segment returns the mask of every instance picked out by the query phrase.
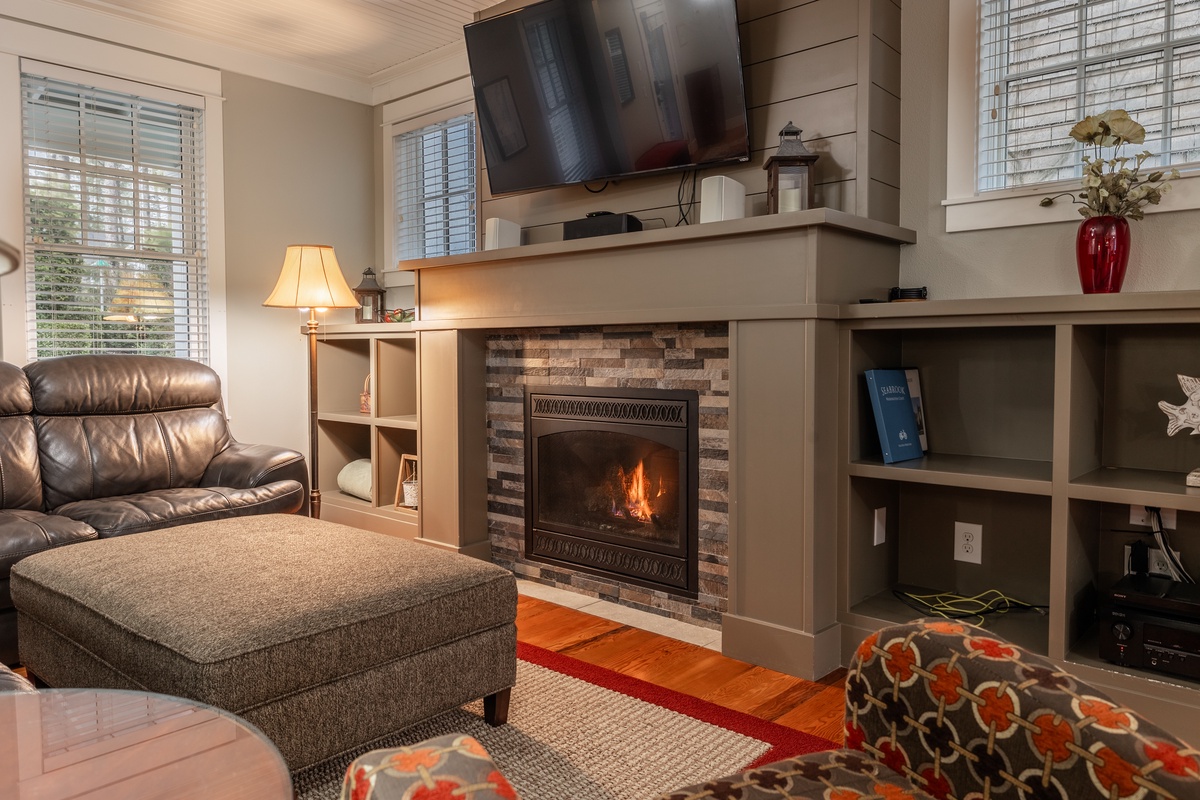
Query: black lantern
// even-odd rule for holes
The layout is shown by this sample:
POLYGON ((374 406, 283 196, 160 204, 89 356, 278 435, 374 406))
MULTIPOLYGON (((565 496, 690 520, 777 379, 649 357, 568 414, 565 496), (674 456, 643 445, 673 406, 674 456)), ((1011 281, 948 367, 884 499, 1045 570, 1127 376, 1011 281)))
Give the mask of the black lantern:
POLYGON ((353 291, 358 303, 355 314, 355 322, 362 323, 383 322, 383 302, 386 291, 376 280, 373 268, 367 268, 363 273, 363 279, 353 291))
POLYGON ((790 122, 779 133, 780 142, 777 152, 766 160, 764 167, 768 172, 768 213, 803 210, 813 207, 813 186, 811 167, 819 156, 807 150, 800 139, 802 131, 790 122))

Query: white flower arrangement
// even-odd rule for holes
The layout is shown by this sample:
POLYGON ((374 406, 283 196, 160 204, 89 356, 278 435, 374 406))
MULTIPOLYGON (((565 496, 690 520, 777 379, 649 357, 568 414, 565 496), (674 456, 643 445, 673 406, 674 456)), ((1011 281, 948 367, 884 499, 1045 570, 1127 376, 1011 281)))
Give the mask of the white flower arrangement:
POLYGON ((1096 155, 1083 155, 1082 191, 1077 194, 1068 192, 1041 199, 1040 206, 1048 207, 1061 197, 1070 197, 1072 202, 1080 204, 1079 212, 1083 217, 1116 216, 1139 220, 1144 218, 1144 206, 1160 204, 1162 197, 1172 188, 1168 182, 1180 176, 1177 168, 1167 172, 1157 170, 1142 178, 1140 171, 1145 161, 1154 155, 1147 150, 1130 157, 1118 155, 1123 144, 1142 144, 1145 139, 1145 129, 1121 108, 1086 117, 1073 127, 1069 135, 1077 141, 1094 146, 1096 155), (1113 147, 1113 157, 1105 160, 1101 154, 1104 147, 1113 147))

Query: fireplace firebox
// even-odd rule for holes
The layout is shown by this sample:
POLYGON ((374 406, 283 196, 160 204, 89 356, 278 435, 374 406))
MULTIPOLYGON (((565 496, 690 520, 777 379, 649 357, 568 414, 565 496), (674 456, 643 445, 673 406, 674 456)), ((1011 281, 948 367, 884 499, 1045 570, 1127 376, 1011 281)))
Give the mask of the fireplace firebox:
POLYGON ((527 386, 525 396, 526 558, 690 597, 697 596, 698 476, 698 396, 696 391, 581 387, 527 386))

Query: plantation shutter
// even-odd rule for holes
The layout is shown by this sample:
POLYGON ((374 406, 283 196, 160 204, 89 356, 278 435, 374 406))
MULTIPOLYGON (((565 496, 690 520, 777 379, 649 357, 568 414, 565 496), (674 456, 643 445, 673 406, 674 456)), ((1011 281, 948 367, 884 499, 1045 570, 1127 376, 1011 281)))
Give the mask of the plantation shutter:
POLYGON ((468 114, 395 136, 393 140, 396 214, 395 227, 396 257, 399 261, 473 252, 476 248, 476 168, 474 115, 468 114))
POLYGON ((1081 145, 1068 137, 1072 127, 1085 116, 1118 107, 1126 110, 1148 131, 1144 145, 1130 146, 1124 156, 1148 149, 1157 155, 1146 166, 1179 165, 1200 160, 1200 0, 980 0, 980 111, 977 188, 986 191, 1069 179, 1080 176, 1081 145))
POLYGON ((209 357, 208 292, 206 257, 202 98, 120 81, 120 90, 93 85, 104 80, 88 74, 50 76, 22 72, 27 290, 30 359, 80 353, 133 353, 185 357, 207 363, 209 357), (143 88, 148 96, 124 90, 143 88))

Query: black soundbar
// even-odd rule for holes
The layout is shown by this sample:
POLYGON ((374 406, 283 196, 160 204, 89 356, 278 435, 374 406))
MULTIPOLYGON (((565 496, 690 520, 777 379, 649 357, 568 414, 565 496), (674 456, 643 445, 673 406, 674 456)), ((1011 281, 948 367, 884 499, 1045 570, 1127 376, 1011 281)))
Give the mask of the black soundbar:
POLYGON ((620 233, 642 231, 642 222, 636 217, 629 214, 605 213, 589 214, 583 219, 570 220, 563 223, 563 240, 569 240, 620 233))

